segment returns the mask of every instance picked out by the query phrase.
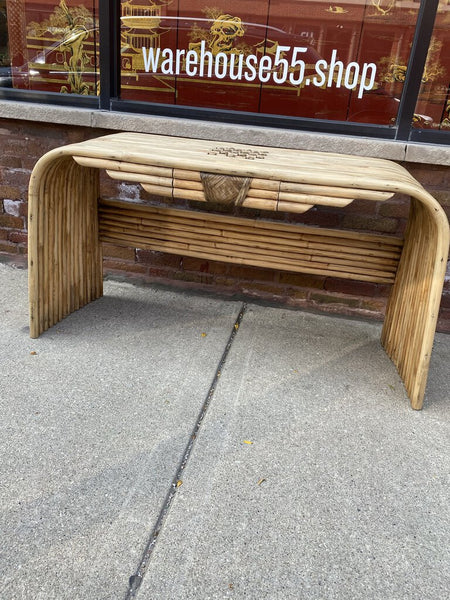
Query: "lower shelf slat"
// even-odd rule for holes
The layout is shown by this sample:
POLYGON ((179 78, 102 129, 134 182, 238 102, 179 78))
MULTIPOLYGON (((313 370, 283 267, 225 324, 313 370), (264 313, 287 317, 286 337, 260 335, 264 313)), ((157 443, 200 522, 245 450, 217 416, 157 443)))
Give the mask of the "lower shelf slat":
POLYGON ((268 220, 262 230, 260 220, 235 218, 230 229, 230 217, 202 211, 200 221, 198 213, 186 210, 170 209, 113 201, 101 200, 99 207, 99 225, 100 239, 105 242, 208 259, 296 272, 320 274, 342 278, 381 283, 393 283, 401 251, 398 239, 386 236, 365 233, 360 236, 355 232, 322 229, 304 226, 276 223, 272 229, 268 220), (290 244, 286 244, 286 235, 295 236, 298 245, 291 239, 290 244), (325 251, 327 240, 331 246, 325 251), (355 241, 359 250, 355 253, 355 241))

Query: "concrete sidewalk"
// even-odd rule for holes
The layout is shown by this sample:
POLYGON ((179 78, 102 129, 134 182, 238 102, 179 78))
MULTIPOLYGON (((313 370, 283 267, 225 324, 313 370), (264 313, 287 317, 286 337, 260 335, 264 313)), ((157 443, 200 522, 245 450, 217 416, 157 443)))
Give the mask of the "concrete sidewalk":
POLYGON ((105 296, 72 315, 34 341, 28 337, 27 272, 0 264, 0 394, 1 420, 0 531, 0 598, 40 600, 171 599, 441 600, 450 594, 450 509, 449 504, 450 442, 450 336, 437 334, 424 408, 421 412, 411 410, 399 376, 379 344, 381 325, 198 295, 109 281, 105 285, 105 296))

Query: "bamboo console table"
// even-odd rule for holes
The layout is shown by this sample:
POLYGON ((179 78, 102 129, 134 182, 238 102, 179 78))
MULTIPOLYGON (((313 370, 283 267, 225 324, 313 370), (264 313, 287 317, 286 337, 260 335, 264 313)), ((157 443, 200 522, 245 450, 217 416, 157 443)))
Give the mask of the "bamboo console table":
POLYGON ((402 167, 389 161, 326 153, 281 149, 143 134, 119 133, 55 149, 39 159, 32 173, 29 192, 29 278, 30 336, 34 338, 72 312, 102 295, 102 241, 204 258, 298 272, 321 274, 344 278, 392 284, 381 340, 403 379, 413 408, 420 409, 422 405, 448 254, 449 226, 444 211, 431 195, 402 167), (146 191, 170 198, 181 198, 199 201, 207 209, 210 202, 256 208, 268 211, 304 212, 316 205, 344 207, 356 199, 387 201, 397 192, 411 196, 410 216, 404 240, 382 235, 325 229, 217 214, 208 210, 183 210, 99 199, 99 169, 103 169, 114 179, 141 184, 146 191))

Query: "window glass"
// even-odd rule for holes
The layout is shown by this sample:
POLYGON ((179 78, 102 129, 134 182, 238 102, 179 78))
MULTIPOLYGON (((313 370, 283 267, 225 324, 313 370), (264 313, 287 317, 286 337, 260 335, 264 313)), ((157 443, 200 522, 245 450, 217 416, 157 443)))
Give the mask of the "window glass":
POLYGON ((6 0, 0 0, 0 86, 11 86, 10 55, 9 57, 8 35, 7 18, 6 9, 6 0))
POLYGON ((424 71, 422 78, 422 83, 414 117, 414 127, 419 128, 425 128, 449 130, 450 126, 450 0, 440 0, 438 11, 424 71))
POLYGON ((13 88, 85 95, 97 94, 98 88, 97 46, 98 42, 97 1, 87 1, 82 3, 77 0, 0 0, 1 26, 0 50, 2 75, 0 85, 13 88))
POLYGON ((324 119, 394 125, 396 118, 420 3, 413 0, 348 0, 334 4, 323 0, 216 0, 212 3, 203 0, 121 0, 121 98, 127 99, 181 105, 324 119))

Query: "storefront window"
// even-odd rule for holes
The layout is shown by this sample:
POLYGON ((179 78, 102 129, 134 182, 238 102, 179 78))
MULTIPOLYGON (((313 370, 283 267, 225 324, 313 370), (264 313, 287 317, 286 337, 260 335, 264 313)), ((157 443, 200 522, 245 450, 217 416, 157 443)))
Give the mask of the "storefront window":
POLYGON ((440 0, 433 33, 428 53, 427 60, 422 78, 422 83, 416 108, 416 113, 414 117, 414 127, 419 128, 428 128, 450 130, 450 0, 440 0))
MULTIPOLYGON (((241 121, 257 114, 262 115, 261 123, 274 122, 273 117, 297 118, 308 127, 334 128, 381 132, 388 137, 408 135, 412 109, 417 93, 416 79, 409 80, 409 107, 401 101, 415 39, 419 40, 417 58, 420 63, 426 49, 420 46, 420 32, 424 29, 428 38, 432 24, 430 20, 416 31, 421 0, 348 0, 331 4, 328 0, 147 0, 0 0, 0 94, 8 99, 18 95, 6 89, 47 92, 68 95, 99 95, 100 26, 102 30, 102 59, 105 73, 120 72, 119 82, 112 76, 110 87, 105 80, 100 105, 129 110, 135 107, 134 102, 147 103, 143 110, 173 111, 173 107, 214 109, 219 118, 221 111, 235 111, 241 121), (109 28, 116 18, 115 7, 121 9, 118 27, 109 28), (116 54, 108 50, 120 47, 119 63, 111 64, 116 54), (104 10, 99 24, 99 5, 104 10), (317 124, 306 123, 302 119, 313 119, 317 124)), ((450 0, 440 0, 412 125, 415 129, 450 130, 450 0)), ((423 0, 425 13, 434 15, 435 5, 423 0)), ((59 95, 54 101, 64 103, 74 102, 59 95)))
POLYGON ((6 10, 6 0, 0 0, 0 86, 11 84, 10 69, 10 62, 8 42, 8 32, 6 10))
POLYGON ((310 118, 390 125, 395 124, 420 3, 415 1, 377 0, 349 0, 335 4, 319 0, 218 0, 211 4, 203 0, 121 0, 121 99, 310 118))
POLYGON ((0 0, 1 26, 0 51, 1 87, 85 95, 98 93, 98 71, 97 46, 98 42, 97 1, 81 3, 73 0, 0 0))

